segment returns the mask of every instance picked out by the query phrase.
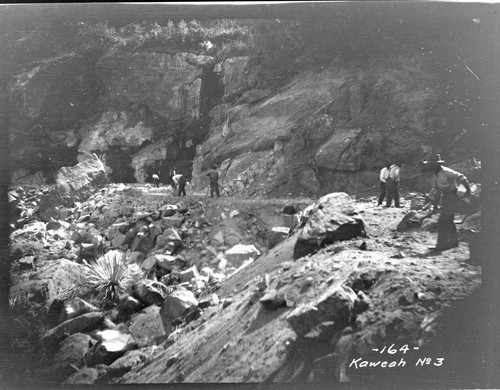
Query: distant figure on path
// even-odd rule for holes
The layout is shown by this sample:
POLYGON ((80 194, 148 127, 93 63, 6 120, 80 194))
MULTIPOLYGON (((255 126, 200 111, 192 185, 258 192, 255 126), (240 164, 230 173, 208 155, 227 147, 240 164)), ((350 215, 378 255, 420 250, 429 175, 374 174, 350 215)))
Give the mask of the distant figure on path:
POLYGON ((389 169, 391 165, 390 161, 386 161, 384 167, 381 169, 380 174, 380 193, 378 201, 378 206, 381 206, 386 195, 386 181, 389 175, 389 169))
POLYGON ((386 190, 387 194, 386 207, 390 207, 394 198, 395 207, 400 208, 399 184, 400 182, 400 169, 399 164, 395 163, 389 167, 388 174, 386 181, 386 190))
POLYGON ((153 174, 152 177, 154 186, 158 188, 159 186, 159 176, 157 174, 153 174))
POLYGON ((175 180, 174 179, 175 176, 177 176, 175 165, 170 171, 169 175, 172 179, 174 182, 174 188, 173 186, 174 190, 177 186, 177 181, 175 180))
POLYGON ((216 168, 217 168, 215 164, 211 167, 213 168, 208 172, 207 176, 209 176, 210 180, 210 191, 212 199, 214 196, 214 191, 218 198, 220 197, 219 186, 218 179, 219 181, 219 175, 216 168))
POLYGON ((456 227, 454 221, 454 216, 459 200, 457 193, 458 185, 461 184, 465 187, 467 196, 471 193, 470 185, 465 175, 441 165, 445 162, 438 153, 426 161, 424 161, 424 171, 433 171, 435 183, 433 188, 437 195, 434 200, 434 211, 438 210, 439 201, 442 200, 442 206, 440 215, 437 224, 437 230, 438 234, 436 247, 430 248, 433 250, 444 251, 458 246, 458 240, 456 227))
POLYGON ((186 187, 187 181, 183 175, 181 174, 177 174, 171 178, 175 182, 174 190, 177 185, 178 187, 178 196, 181 196, 182 193, 184 197, 185 195, 186 197, 185 185, 186 187))

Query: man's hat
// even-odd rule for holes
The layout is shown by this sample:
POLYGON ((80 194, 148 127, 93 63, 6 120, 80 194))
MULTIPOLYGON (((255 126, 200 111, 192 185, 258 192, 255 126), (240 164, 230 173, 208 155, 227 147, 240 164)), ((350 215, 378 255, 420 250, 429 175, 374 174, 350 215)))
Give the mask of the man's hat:
POLYGON ((444 160, 441 160, 441 158, 440 154, 435 154, 429 158, 429 160, 422 162, 425 164, 435 163, 440 164, 444 163, 444 160))

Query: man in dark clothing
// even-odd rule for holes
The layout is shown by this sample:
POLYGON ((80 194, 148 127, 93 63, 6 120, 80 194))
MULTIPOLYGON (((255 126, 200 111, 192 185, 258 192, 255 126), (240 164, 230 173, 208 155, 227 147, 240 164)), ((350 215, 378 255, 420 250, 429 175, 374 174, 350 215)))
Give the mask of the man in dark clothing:
POLYGON ((219 181, 219 175, 216 169, 216 165, 213 165, 212 168, 207 175, 210 179, 210 188, 211 196, 213 199, 214 193, 218 196, 216 197, 220 197, 218 179, 219 181))
POLYGON ((434 189, 437 195, 434 199, 434 210, 436 211, 441 199, 442 205, 440 215, 437 224, 438 237, 436 247, 430 249, 441 251, 453 248, 458 246, 458 240, 456 227, 454 221, 454 216, 459 200, 457 192, 459 183, 465 187, 467 196, 471 190, 466 176, 460 173, 442 165, 444 162, 438 153, 427 161, 424 161, 424 169, 427 171, 432 171, 434 175, 434 189))
POLYGON ((178 174, 174 176, 176 178, 176 182, 178 186, 178 196, 180 197, 182 193, 184 197, 185 195, 186 197, 186 192, 185 187, 187 183, 187 181, 183 175, 182 174, 178 174))
POLYGON ((388 160, 385 164, 385 166, 381 169, 380 174, 380 193, 378 201, 378 206, 381 206, 386 195, 386 181, 389 175, 389 169, 391 165, 391 164, 388 160))

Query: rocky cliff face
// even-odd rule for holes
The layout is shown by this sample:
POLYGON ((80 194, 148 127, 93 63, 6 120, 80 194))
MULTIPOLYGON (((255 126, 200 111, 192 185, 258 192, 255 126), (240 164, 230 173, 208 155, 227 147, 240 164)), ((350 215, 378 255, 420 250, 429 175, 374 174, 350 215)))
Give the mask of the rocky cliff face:
MULTIPOLYGON (((431 153, 443 153, 448 160, 461 159, 474 149, 473 135, 477 120, 474 104, 474 82, 463 65, 450 65, 449 56, 428 50, 389 51, 384 57, 355 55, 327 51, 321 54, 297 53, 284 74, 268 79, 270 74, 254 57, 246 55, 220 58, 211 52, 172 50, 157 45, 141 50, 105 50, 96 55, 68 54, 45 60, 17 75, 11 86, 11 101, 13 106, 11 144, 17 169, 12 176, 17 182, 50 178, 50 174, 60 167, 76 164, 78 153, 96 153, 104 163, 110 180, 117 182, 148 182, 153 173, 158 173, 163 182, 169 183, 168 171, 174 166, 188 177, 196 189, 203 190, 207 185, 206 170, 214 164, 219 165, 223 190, 226 194, 251 196, 318 195, 334 191, 360 192, 377 184, 378 171, 386 159, 399 160, 405 165, 404 174, 408 179, 418 176, 419 162, 431 153)), ((419 189, 420 180, 408 180, 408 189, 419 189)))
MULTIPOLYGON (((443 90, 438 68, 432 69, 433 58, 426 55, 346 62, 334 57, 322 65, 316 64, 299 73, 280 89, 271 93, 257 95, 255 90, 248 90, 231 105, 221 105, 212 110, 211 135, 198 149, 193 171, 195 184, 203 186, 203 172, 214 163, 220 164, 225 175, 223 180, 229 191, 243 194, 280 195, 289 193, 313 195, 330 192, 334 189, 351 192, 377 183, 378 170, 386 159, 399 160, 407 165, 406 174, 418 173, 418 161, 433 151, 433 133, 440 125, 439 105, 448 98, 443 90)), ((248 78, 242 83, 241 78, 252 69, 241 68, 239 77, 232 76, 227 78, 244 85, 250 84, 248 78)), ((451 150, 456 145, 449 143, 451 150)))

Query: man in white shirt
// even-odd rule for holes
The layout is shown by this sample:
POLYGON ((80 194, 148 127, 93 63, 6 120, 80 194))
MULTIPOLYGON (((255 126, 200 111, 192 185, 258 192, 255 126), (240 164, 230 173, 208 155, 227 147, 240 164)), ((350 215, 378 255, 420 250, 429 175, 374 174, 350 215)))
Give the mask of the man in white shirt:
POLYGON ((378 200, 378 206, 381 206, 386 195, 386 180, 388 177, 389 173, 389 169, 391 165, 392 164, 388 161, 387 160, 383 168, 381 169, 380 174, 380 194, 378 200))
POLYGON ((388 175, 386 181, 386 186, 387 196, 386 207, 390 207, 392 203, 393 199, 396 208, 402 207, 400 205, 399 187, 400 179, 400 166, 399 168, 400 163, 395 163, 390 166, 388 171, 388 175))
POLYGON ((454 215, 459 199, 457 193, 458 185, 461 184, 465 187, 467 196, 471 192, 470 187, 466 176, 450 168, 442 166, 443 161, 438 153, 427 161, 424 161, 424 168, 429 171, 432 171, 434 175, 434 189, 437 195, 434 200, 434 209, 436 212, 441 199, 442 206, 439 218, 437 224, 438 237, 436 247, 431 249, 441 251, 453 248, 458 246, 458 240, 456 227, 454 221, 454 215))
POLYGON ((156 173, 152 175, 153 183, 155 187, 159 187, 159 177, 156 173))

